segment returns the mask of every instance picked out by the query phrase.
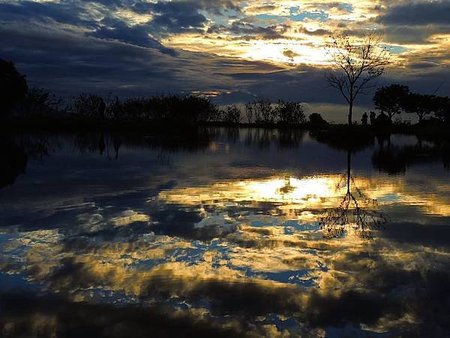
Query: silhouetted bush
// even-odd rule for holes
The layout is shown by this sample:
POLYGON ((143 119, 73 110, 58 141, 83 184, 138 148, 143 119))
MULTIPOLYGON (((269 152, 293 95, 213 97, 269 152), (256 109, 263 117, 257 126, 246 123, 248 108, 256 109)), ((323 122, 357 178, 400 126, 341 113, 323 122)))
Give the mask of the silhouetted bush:
POLYGON ((44 89, 40 88, 32 88, 28 90, 28 91, 24 99, 18 104, 17 109, 17 114, 23 117, 26 116, 35 118, 39 117, 43 117, 54 114, 57 112, 62 113, 60 107, 57 107, 61 104, 61 100, 56 97, 48 91, 44 89))
POLYGON ((323 127, 328 125, 328 122, 322 118, 322 116, 318 113, 313 113, 309 115, 309 122, 311 126, 316 127, 323 127))
POLYGON ((374 126, 378 128, 380 128, 389 127, 392 123, 392 122, 388 115, 382 112, 375 118, 374 122, 374 126))
POLYGON ((73 104, 72 111, 76 114, 83 117, 95 119, 105 119, 106 106, 105 102, 103 98, 97 95, 82 94, 74 99, 73 104))

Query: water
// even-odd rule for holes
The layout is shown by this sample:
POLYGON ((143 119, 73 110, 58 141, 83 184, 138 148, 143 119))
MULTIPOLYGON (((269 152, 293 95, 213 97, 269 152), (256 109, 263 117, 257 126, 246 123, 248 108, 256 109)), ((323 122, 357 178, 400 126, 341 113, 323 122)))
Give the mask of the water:
POLYGON ((4 337, 59 336, 155 336, 301 336, 338 337, 449 336, 450 278, 450 182, 448 146, 410 136, 394 135, 378 140, 354 153, 318 142, 307 132, 279 132, 271 130, 212 129, 184 137, 115 134, 31 135, 5 136, 0 142, 4 159, 1 170, 0 209, 0 332, 4 337), (330 224, 336 214, 347 217, 347 226, 330 224), (351 198, 349 207, 342 206, 345 196, 351 198))

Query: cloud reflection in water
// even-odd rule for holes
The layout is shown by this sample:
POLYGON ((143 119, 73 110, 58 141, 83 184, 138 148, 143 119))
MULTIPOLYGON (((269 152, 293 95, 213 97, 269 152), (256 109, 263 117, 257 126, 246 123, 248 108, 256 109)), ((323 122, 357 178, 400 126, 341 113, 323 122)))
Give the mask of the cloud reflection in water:
MULTIPOLYGON (((389 213, 391 224, 373 240, 367 241, 354 236, 337 239, 324 239, 318 221, 328 208, 335 207, 345 193, 340 174, 303 174, 259 175, 253 178, 210 178, 203 184, 180 180, 175 184, 162 185, 158 176, 160 189, 154 187, 103 196, 61 207, 60 213, 75 215, 76 222, 55 224, 51 227, 3 228, 0 237, 0 280, 18 277, 41 291, 23 292, 14 297, 0 285, 0 304, 5 311, 0 317, 2 334, 9 336, 41 332, 47 336, 58 333, 67 334, 70 330, 96 327, 92 318, 101 318, 103 330, 97 335, 122 336, 147 332, 151 328, 161 335, 195 332, 200 336, 290 336, 376 335, 397 336, 444 336, 449 331, 448 312, 450 246, 441 241, 439 245, 420 241, 420 230, 414 241, 395 238, 421 226, 438 227, 436 220, 447 225, 448 188, 440 176, 427 177, 427 195, 423 196, 423 186, 417 184, 418 176, 382 177, 363 172, 355 177, 355 184, 370 197, 378 200, 382 210, 389 213), (407 213, 416 226, 405 224, 407 213)), ((188 159, 174 158, 179 163, 188 159)))

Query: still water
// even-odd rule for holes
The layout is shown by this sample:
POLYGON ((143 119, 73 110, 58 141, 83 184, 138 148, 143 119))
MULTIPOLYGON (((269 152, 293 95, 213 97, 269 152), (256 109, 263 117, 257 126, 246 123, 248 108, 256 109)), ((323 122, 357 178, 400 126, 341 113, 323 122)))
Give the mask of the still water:
POLYGON ((248 129, 210 129, 184 137, 161 137, 123 134, 21 135, 2 137, 0 144, 2 152, 0 204, 0 337, 161 336, 208 336, 396 337, 400 336, 445 337, 450 335, 450 182, 448 145, 421 140, 414 136, 393 135, 375 139, 364 147, 350 151, 316 141, 311 133, 248 129))

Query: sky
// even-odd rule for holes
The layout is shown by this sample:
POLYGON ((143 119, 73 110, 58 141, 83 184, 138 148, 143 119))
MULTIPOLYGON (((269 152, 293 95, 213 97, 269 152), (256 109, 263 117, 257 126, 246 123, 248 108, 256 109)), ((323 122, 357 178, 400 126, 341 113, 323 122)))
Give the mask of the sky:
MULTIPOLYGON (((414 90, 428 94, 450 95, 450 1, 400 0, 349 0, 342 2, 323 0, 292 1, 248 0, 101 0, 93 1, 71 0, 0 0, 0 58, 14 61, 31 85, 47 88, 61 95, 74 95, 81 92, 110 93, 124 97, 169 93, 200 93, 210 96, 219 103, 245 102, 258 98, 293 100, 300 101, 324 111, 344 102, 340 94, 328 86, 325 77, 330 62, 324 47, 331 34, 344 33, 357 37, 375 31, 383 36, 383 45, 391 51, 393 61, 376 85, 396 82, 408 85, 414 90)), ((371 94, 359 99, 359 106, 370 106, 371 94)))

